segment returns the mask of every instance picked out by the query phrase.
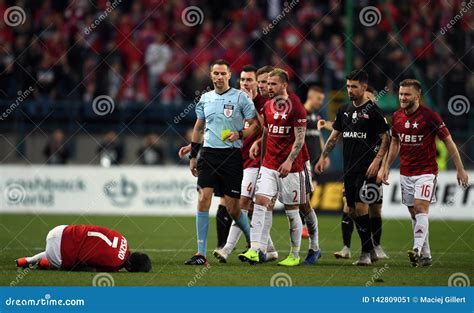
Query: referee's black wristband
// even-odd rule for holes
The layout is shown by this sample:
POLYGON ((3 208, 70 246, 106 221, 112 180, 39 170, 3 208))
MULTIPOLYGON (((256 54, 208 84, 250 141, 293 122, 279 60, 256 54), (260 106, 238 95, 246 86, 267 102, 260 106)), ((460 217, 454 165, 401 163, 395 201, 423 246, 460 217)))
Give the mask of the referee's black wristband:
POLYGON ((198 154, 202 144, 193 142, 191 144, 191 149, 189 158, 192 159, 192 158, 196 158, 198 154))

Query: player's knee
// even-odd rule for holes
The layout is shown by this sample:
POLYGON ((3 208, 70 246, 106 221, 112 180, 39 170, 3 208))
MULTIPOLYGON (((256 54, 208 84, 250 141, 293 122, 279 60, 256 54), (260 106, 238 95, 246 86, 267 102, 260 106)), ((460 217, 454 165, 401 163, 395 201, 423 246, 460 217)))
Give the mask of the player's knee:
POLYGON ((374 217, 378 218, 382 217, 381 214, 381 205, 379 204, 373 204, 369 206, 369 211, 370 217, 374 217))
POLYGON ((245 197, 241 197, 240 202, 240 206, 241 208, 246 210, 250 210, 250 207, 252 203, 252 199, 245 197))
POLYGON ((271 208, 271 199, 265 196, 259 195, 258 194, 255 198, 255 203, 254 210, 255 210, 260 206, 262 206, 266 208, 271 208))
POLYGON ((310 213, 312 209, 310 203, 308 202, 304 203, 303 203, 298 206, 299 210, 305 215, 310 213))
POLYGON ((429 206, 428 202, 424 201, 415 201, 414 208, 414 212, 415 214, 424 213, 428 213, 428 210, 429 206))

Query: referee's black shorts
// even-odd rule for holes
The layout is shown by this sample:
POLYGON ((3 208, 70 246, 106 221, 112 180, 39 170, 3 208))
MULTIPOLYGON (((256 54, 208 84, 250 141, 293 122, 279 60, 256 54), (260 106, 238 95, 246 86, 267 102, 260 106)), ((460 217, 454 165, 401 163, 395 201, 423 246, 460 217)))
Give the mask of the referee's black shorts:
POLYGON ((243 177, 243 161, 240 149, 236 148, 225 149, 203 148, 201 151, 197 164, 198 174, 198 186, 201 188, 219 188, 222 194, 234 198, 240 198, 241 190, 241 185, 243 177))
POLYGON ((383 201, 383 190, 381 184, 377 184, 375 177, 369 179, 365 176, 365 172, 361 173, 346 173, 344 176, 344 184, 345 194, 347 205, 351 208, 355 208, 355 203, 360 202, 368 204, 381 204, 383 201))

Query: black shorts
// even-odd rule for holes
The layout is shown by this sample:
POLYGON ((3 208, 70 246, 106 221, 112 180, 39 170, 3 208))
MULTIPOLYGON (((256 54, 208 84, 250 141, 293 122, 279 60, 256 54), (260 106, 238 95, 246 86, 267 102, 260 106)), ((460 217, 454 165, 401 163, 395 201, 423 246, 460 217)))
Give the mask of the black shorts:
POLYGON ((368 179, 365 175, 365 173, 347 173, 344 177, 344 191, 346 199, 347 205, 351 208, 355 208, 355 202, 361 202, 369 204, 381 204, 383 201, 383 190, 381 184, 376 184, 376 179, 372 178, 368 179))
POLYGON ((223 149, 203 148, 197 163, 198 175, 198 186, 201 188, 206 188, 208 187, 218 189, 221 196, 225 195, 234 198, 240 198, 241 190, 241 186, 243 175, 243 162, 240 149, 223 149))

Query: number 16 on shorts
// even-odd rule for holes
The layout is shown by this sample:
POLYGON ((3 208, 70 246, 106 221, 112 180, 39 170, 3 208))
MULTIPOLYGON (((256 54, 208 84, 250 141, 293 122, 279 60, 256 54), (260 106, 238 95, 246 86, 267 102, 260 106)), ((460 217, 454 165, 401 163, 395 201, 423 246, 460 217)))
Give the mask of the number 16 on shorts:
POLYGON ((422 174, 424 175, 410 176, 405 176, 401 175, 400 178, 402 194, 402 203, 407 206, 414 206, 414 200, 417 199, 428 201, 431 203, 435 203, 436 201, 435 193, 437 176, 433 174, 422 174))

